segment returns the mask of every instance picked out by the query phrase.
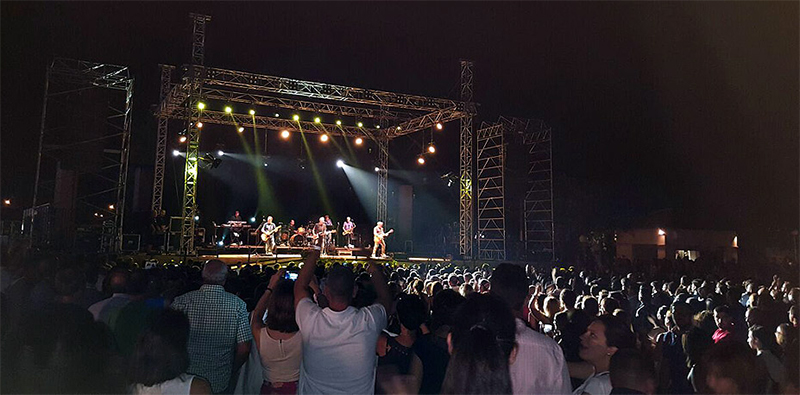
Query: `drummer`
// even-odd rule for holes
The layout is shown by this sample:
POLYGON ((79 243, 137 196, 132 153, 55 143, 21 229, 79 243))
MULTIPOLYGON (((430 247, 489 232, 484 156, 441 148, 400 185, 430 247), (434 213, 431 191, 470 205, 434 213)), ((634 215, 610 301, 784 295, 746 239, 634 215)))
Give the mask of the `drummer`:
POLYGON ((288 231, 290 235, 294 235, 296 232, 297 231, 294 218, 289 221, 289 224, 286 230, 288 231))

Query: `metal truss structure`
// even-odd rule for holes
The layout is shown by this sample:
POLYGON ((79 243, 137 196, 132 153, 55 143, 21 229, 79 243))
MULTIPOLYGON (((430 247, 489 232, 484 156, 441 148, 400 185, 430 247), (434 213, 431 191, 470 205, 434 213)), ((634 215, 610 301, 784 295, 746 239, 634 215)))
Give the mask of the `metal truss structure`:
POLYGON ((504 142, 505 127, 501 123, 490 125, 484 123, 477 131, 477 184, 478 189, 477 198, 477 216, 478 232, 477 243, 479 259, 506 260, 505 197, 505 160, 506 152, 504 142))
MULTIPOLYGON (((154 171, 155 175, 154 180, 152 200, 152 212, 160 212, 162 208, 163 192, 163 184, 165 173, 165 163, 167 144, 168 128, 169 118, 159 116, 157 119, 158 129, 156 151, 154 171)), ((161 79, 160 100, 163 101, 170 90, 171 78, 174 66, 166 65, 160 65, 161 69, 161 79)))
POLYGON ((459 252, 466 259, 473 257, 473 239, 474 235, 473 228, 474 209, 473 200, 473 135, 472 131, 474 110, 473 97, 473 62, 466 60, 461 60, 461 84, 460 97, 462 101, 469 104, 469 111, 461 118, 460 125, 459 203, 459 252))
POLYGON ((553 198, 552 147, 552 128, 542 120, 523 120, 515 118, 501 118, 500 122, 510 131, 521 135, 523 144, 528 147, 527 187, 523 204, 524 214, 524 238, 525 252, 528 259, 542 262, 555 260, 553 198))
MULTIPOLYGON (((381 220, 386 220, 389 144, 391 139, 433 127, 438 123, 461 120, 461 133, 468 133, 467 140, 462 135, 462 151, 465 140, 470 146, 466 167, 462 156, 462 190, 467 186, 469 193, 462 197, 462 210, 469 211, 467 228, 462 224, 462 253, 464 242, 469 243, 467 257, 471 257, 472 210, 471 169, 472 119, 474 108, 472 101, 472 62, 462 61, 462 92, 461 101, 307 81, 203 66, 206 22, 210 20, 209 16, 192 14, 194 22, 192 56, 193 64, 185 68, 179 82, 173 84, 162 65, 162 87, 169 86, 168 91, 164 92, 155 112, 159 120, 159 144, 161 144, 161 119, 165 120, 163 129, 166 135, 166 122, 172 118, 186 121, 187 150, 182 207, 183 224, 181 238, 181 252, 188 254, 194 253, 194 218, 196 214, 196 196, 199 134, 196 126, 198 122, 254 127, 269 130, 285 130, 339 136, 363 136, 377 142, 379 158, 377 216, 381 220), (358 127, 321 122, 285 119, 261 115, 266 108, 339 115, 375 121, 358 127), (198 109, 199 102, 221 104, 246 103, 256 114, 217 111, 214 106, 198 109), (465 69, 470 72, 465 80, 465 69)), ((153 209, 157 208, 156 187, 163 194, 163 171, 158 171, 158 163, 163 163, 166 149, 157 148, 153 209)))
POLYGON ((48 68, 45 87, 39 139, 38 158, 32 208, 26 210, 26 235, 40 243, 57 248, 72 248, 77 235, 76 229, 99 228, 101 236, 99 250, 105 252, 118 251, 121 246, 124 215, 131 123, 131 111, 134 81, 127 67, 108 64, 60 58, 55 58, 48 68))

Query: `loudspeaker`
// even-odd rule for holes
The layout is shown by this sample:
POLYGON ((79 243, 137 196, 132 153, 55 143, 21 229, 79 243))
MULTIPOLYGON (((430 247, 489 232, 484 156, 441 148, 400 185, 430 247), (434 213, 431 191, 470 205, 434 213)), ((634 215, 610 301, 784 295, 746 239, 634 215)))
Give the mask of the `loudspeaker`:
POLYGON ((140 248, 140 234, 122 234, 122 242, 121 251, 132 252, 138 252, 140 248))

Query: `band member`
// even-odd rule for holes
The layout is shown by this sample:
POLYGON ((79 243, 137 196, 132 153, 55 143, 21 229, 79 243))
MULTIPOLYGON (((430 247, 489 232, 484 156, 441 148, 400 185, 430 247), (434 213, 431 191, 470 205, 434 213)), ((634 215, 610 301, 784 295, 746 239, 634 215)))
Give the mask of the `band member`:
POLYGON ((264 239, 265 247, 265 253, 272 255, 274 253, 276 245, 275 240, 275 234, 277 227, 273 222, 273 216, 268 216, 266 222, 260 227, 260 231, 262 234, 262 239, 264 239))
POLYGON ((241 224, 242 219, 239 211, 237 210, 233 216, 230 220, 232 222, 237 222, 231 226, 231 245, 237 245, 241 244, 240 236, 243 231, 242 222, 241 224))
POLYGON ((288 231, 290 235, 291 235, 295 234, 297 230, 294 219, 293 219, 289 221, 289 224, 286 230, 288 231))
POLYGON ((374 242, 372 257, 377 257, 377 253, 378 247, 382 247, 382 251, 381 258, 386 257, 386 250, 385 237, 389 235, 393 232, 393 229, 388 231, 389 232, 384 232, 383 225, 383 221, 378 221, 376 225, 373 230, 374 242))
POLYGON ((325 222, 325 217, 320 217, 318 222, 314 226, 312 229, 312 233, 314 240, 314 244, 320 246, 322 249, 322 251, 325 251, 325 237, 327 228, 325 222))
POLYGON ((347 217, 345 222, 342 227, 343 233, 346 239, 347 247, 349 248, 353 248, 354 233, 353 233, 356 226, 352 221, 350 217, 347 217))

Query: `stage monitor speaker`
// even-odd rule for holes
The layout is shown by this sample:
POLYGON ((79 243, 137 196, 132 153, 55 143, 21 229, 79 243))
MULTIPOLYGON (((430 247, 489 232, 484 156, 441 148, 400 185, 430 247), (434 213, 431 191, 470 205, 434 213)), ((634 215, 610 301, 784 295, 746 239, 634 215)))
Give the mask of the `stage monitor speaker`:
POLYGON ((140 234, 122 234, 122 242, 121 251, 130 252, 138 252, 140 248, 140 234))

